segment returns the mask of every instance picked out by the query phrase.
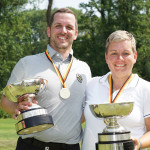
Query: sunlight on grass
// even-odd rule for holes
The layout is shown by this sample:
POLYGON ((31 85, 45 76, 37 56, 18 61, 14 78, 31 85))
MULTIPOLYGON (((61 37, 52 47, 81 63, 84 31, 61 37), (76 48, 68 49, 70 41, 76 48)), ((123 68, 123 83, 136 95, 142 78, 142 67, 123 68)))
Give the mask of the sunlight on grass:
MULTIPOLYGON (((16 133, 15 126, 16 120, 12 119, 0 119, 0 150, 15 150, 16 145, 18 136, 16 133)), ((85 126, 85 123, 82 124, 83 130, 85 126)), ((81 147, 81 142, 80 145, 81 147)), ((150 148, 148 149, 149 150, 150 150, 150 148)))
POLYGON ((16 133, 15 126, 16 120, 12 119, 0 119, 0 150, 14 150, 15 148, 18 136, 16 133))

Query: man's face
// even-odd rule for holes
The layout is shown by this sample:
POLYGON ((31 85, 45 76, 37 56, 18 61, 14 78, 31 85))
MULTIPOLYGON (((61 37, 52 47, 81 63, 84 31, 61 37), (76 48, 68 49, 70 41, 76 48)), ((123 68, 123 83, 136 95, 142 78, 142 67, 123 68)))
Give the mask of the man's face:
POLYGON ((54 20, 52 24, 50 29, 49 29, 48 33, 50 37, 50 46, 54 49, 59 52, 64 52, 68 50, 70 51, 72 48, 73 41, 76 40, 78 33, 77 29, 76 31, 75 22, 76 22, 75 17, 73 14, 67 13, 56 13, 54 17, 54 20))

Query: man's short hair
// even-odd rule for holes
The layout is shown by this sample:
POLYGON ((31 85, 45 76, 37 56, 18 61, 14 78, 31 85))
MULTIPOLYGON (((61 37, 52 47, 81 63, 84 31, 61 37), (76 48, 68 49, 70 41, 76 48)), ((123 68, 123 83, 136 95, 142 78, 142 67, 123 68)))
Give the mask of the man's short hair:
POLYGON ((77 18, 75 14, 71 9, 67 8, 61 8, 57 10, 51 15, 50 20, 49 26, 51 27, 52 23, 53 23, 55 14, 58 13, 66 13, 73 14, 75 17, 75 26, 77 31, 78 29, 78 27, 77 18))

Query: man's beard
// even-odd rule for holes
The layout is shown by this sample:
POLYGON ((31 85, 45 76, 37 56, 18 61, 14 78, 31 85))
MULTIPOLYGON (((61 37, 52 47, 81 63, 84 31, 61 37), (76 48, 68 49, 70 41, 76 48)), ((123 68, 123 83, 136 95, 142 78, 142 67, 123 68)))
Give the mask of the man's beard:
POLYGON ((69 48, 70 48, 73 42, 74 41, 67 41, 69 42, 64 45, 62 43, 62 45, 58 43, 57 42, 57 41, 50 39, 50 44, 54 49, 57 48, 55 49, 59 50, 63 51, 61 50, 65 51, 69 48))

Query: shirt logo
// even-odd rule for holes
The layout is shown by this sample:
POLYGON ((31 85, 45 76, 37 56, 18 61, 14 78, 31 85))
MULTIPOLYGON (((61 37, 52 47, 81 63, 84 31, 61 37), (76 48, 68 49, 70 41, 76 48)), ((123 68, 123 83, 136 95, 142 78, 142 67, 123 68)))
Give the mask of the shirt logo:
POLYGON ((45 150, 49 150, 49 147, 45 147, 45 150))
POLYGON ((81 75, 80 74, 76 74, 77 79, 81 84, 83 80, 81 75))

